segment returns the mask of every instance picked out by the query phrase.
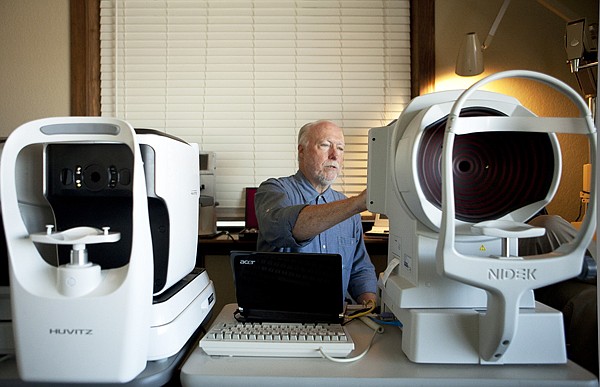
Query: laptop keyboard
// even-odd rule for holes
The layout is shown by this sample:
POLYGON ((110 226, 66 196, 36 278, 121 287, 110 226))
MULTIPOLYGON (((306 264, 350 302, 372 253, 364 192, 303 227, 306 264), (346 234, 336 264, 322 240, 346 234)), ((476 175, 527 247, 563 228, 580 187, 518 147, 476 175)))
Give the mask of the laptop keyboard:
POLYGON ((351 337, 347 332, 345 327, 340 324, 313 324, 291 323, 250 323, 236 322, 234 323, 216 323, 200 341, 200 347, 209 355, 233 356, 276 357, 322 357, 321 351, 332 357, 345 357, 355 348, 351 337))

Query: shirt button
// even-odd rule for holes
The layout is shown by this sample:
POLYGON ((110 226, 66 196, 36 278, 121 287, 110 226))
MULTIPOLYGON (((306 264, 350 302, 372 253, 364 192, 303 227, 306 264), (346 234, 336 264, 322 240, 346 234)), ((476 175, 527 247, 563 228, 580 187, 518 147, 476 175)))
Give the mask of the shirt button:
POLYGON ((322 245, 322 249, 326 249, 326 245, 322 245))

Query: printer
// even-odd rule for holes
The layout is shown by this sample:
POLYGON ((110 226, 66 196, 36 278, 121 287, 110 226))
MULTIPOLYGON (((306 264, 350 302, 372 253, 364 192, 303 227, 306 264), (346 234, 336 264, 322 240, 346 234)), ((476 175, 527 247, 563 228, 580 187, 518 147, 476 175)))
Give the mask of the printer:
MULTIPOLYGON (((25 381, 53 383, 118 383, 133 382, 156 364, 175 357, 181 358, 200 327, 208 321, 215 302, 214 286, 205 269, 195 268, 200 184, 198 146, 154 130, 135 130, 126 122, 117 119, 97 117, 65 117, 42 119, 27 123, 14 130, 3 145, 0 161, 0 197, 9 269, 10 303, 5 298, 0 306, 10 305, 16 360, 20 378, 25 381)), ((7 287, 1 286, 5 296, 7 287)))

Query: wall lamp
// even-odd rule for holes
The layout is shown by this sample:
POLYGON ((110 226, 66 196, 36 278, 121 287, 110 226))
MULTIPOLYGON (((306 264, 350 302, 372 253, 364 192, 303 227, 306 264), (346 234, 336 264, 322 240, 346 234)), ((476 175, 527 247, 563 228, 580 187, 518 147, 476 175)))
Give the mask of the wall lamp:
POLYGON ((483 51, 488 48, 492 41, 501 20, 511 0, 504 0, 504 1, 499 11, 483 44, 480 43, 477 33, 473 32, 467 33, 461 45, 457 58, 455 70, 455 74, 462 76, 473 76, 481 74, 484 70, 483 51))

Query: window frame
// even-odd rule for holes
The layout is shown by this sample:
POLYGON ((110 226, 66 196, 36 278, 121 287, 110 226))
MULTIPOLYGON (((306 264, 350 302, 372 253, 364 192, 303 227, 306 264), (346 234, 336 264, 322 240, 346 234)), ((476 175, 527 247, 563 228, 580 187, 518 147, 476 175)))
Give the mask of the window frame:
POLYGON ((100 0, 70 0, 69 8, 70 16, 70 109, 72 116, 100 116, 100 0))

